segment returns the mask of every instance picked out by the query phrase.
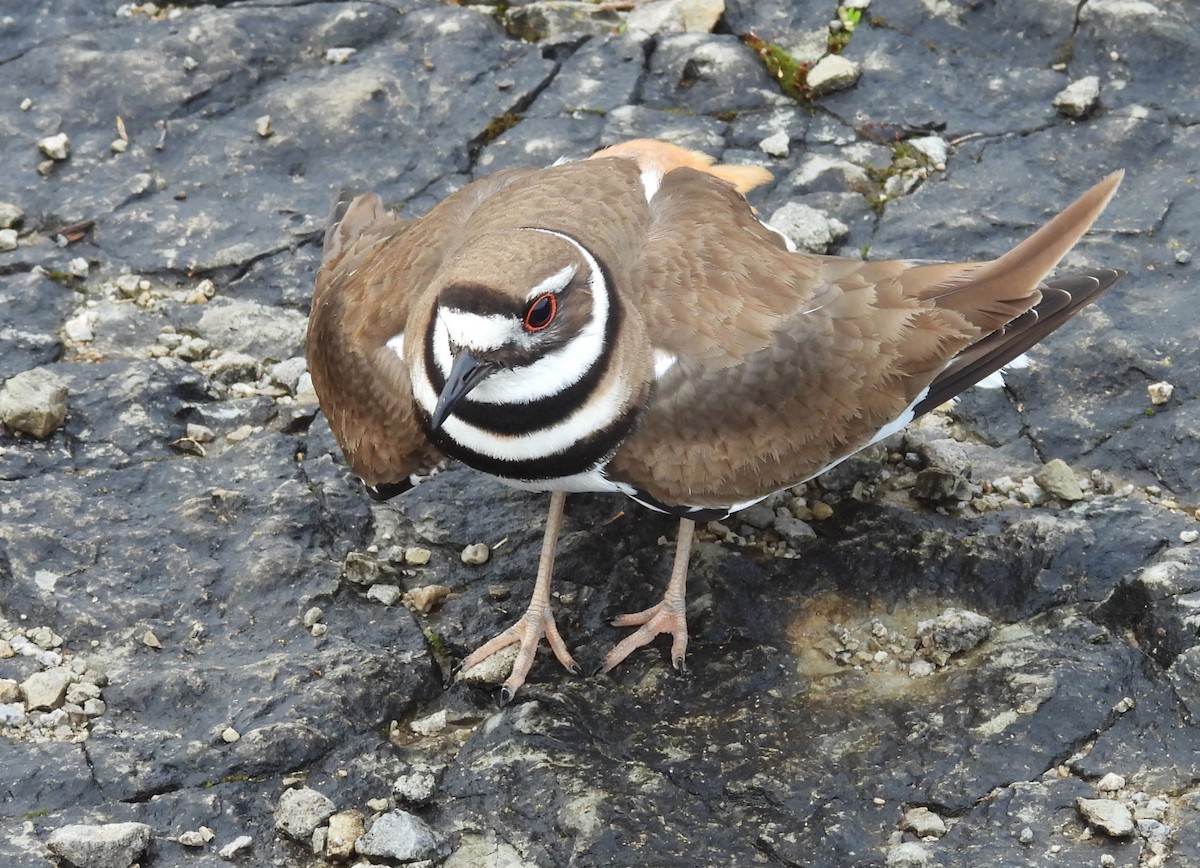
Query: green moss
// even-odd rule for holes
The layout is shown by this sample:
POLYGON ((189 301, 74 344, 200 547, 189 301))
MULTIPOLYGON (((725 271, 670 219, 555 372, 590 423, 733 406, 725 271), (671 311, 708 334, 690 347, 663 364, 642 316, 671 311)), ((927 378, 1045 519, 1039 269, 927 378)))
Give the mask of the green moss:
POLYGON ((48 279, 70 289, 76 289, 80 286, 82 279, 66 271, 56 269, 42 270, 43 275, 48 279))
POLYGON ((514 127, 523 119, 519 113, 506 113, 494 117, 485 129, 480 142, 485 145, 494 141, 510 129, 514 127))
POLYGON ((890 197, 886 192, 887 183, 892 177, 923 168, 926 176, 933 167, 929 158, 905 140, 894 142, 891 149, 892 153, 890 162, 884 166, 868 166, 865 170, 870 182, 859 190, 867 200, 873 211, 881 215, 890 197))
POLYGON ((770 73, 778 82, 783 93, 806 107, 811 107, 810 93, 807 83, 808 65, 797 60, 778 45, 767 42, 751 31, 742 35, 742 42, 753 50, 770 73))

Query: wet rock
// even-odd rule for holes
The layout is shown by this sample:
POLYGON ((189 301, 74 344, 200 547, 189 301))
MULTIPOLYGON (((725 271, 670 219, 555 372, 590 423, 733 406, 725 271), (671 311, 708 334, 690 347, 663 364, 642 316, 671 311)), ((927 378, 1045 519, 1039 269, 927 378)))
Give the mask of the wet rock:
POLYGON ((310 838, 316 828, 326 822, 337 811, 333 801, 323 794, 311 788, 301 787, 287 790, 281 796, 275 811, 275 828, 297 840, 304 841, 310 838))
POLYGON ((375 820, 370 829, 355 845, 355 851, 364 856, 392 859, 401 862, 412 862, 425 859, 432 859, 445 854, 446 850, 445 844, 424 821, 412 814, 401 810, 395 810, 384 814, 375 820))
POLYGON ((1066 462, 1061 459, 1053 459, 1045 464, 1034 476, 1034 480, 1048 495, 1070 502, 1081 500, 1084 496, 1082 490, 1074 473, 1066 462))
POLYGON ((60 377, 48 369, 38 368, 11 376, 0 390, 0 420, 7 428, 44 439, 63 425, 67 414, 67 387, 60 377))
POLYGON ((1126 837, 1133 834, 1136 827, 1131 813, 1125 805, 1112 799, 1093 799, 1079 798, 1076 805, 1081 816, 1089 825, 1111 837, 1126 837))
POLYGON ((51 833, 46 843, 53 853, 78 868, 126 868, 139 861, 153 837, 153 831, 150 826, 135 822, 124 822, 101 825, 71 825, 62 827, 51 833))
POLYGON ((1086 117, 1094 112, 1099 105, 1100 87, 1099 77, 1093 75, 1085 77, 1073 82, 1061 91, 1054 97, 1053 104, 1058 111, 1069 117, 1079 119, 1086 117))
POLYGON ((19 245, 19 236, 17 230, 5 228, 7 229, 0 229, 0 251, 9 251, 16 250, 19 245))

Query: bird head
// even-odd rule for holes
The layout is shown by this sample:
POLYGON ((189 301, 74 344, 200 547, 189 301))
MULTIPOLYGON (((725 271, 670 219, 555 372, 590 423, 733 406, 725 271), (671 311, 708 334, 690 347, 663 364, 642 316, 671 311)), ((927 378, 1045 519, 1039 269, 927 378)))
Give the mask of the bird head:
POLYGON ((553 231, 529 229, 505 234, 499 250, 493 237, 471 249, 473 276, 461 277, 452 263, 447 271, 451 278, 438 293, 430 330, 430 380, 437 394, 436 405, 427 408, 430 428, 436 432, 467 400, 479 410, 493 414, 504 409, 521 408, 561 392, 584 377, 602 354, 610 305, 603 277, 593 257, 573 240, 553 231))

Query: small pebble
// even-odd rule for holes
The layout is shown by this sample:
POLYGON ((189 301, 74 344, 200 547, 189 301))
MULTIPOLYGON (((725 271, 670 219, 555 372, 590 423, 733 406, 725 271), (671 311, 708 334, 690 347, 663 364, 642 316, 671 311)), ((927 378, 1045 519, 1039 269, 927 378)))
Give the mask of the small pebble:
POLYGON ((922 838, 929 837, 942 837, 947 830, 944 820, 937 814, 924 807, 917 807, 905 812, 900 822, 900 829, 910 831, 922 838))
POLYGON ((1151 384, 1147 387, 1150 398, 1153 405, 1158 406, 1165 404, 1172 398, 1174 388, 1173 385, 1164 381, 1151 384))
POLYGON ((1097 784, 1097 788, 1102 792, 1117 792, 1125 787, 1126 781, 1124 777, 1118 774, 1110 772, 1104 775, 1097 784))
POLYGON ((782 159, 789 155, 789 137, 786 131, 779 131, 765 138, 759 142, 759 148, 765 153, 770 156, 782 159))
POLYGON ((21 101, 19 105, 19 109, 24 112, 29 111, 33 106, 33 100, 28 97, 24 97, 21 101))
POLYGON ((246 424, 241 426, 226 434, 226 440, 231 443, 235 443, 244 441, 250 438, 255 431, 251 425, 246 424))
POLYGON ((807 73, 806 82, 812 97, 848 88, 856 83, 862 72, 860 65, 840 55, 830 54, 821 58, 807 73))
POLYGON ((404 555, 404 561, 406 565, 415 566, 422 566, 428 564, 431 558, 432 553, 428 548, 414 547, 410 547, 405 550, 404 555))
POLYGON ((199 831, 195 831, 189 830, 179 835, 178 839, 178 843, 186 847, 199 848, 204 846, 206 841, 199 831))
POLYGON ((323 849, 326 856, 336 861, 349 860, 353 855, 355 842, 365 833, 365 819, 360 811, 351 809, 333 814, 329 819, 325 845, 323 849))
POLYGON ((306 628, 310 628, 322 620, 324 614, 321 608, 314 606, 304 612, 302 622, 306 628))
POLYGON ((1186 250, 1180 250, 1175 253, 1175 260, 1177 264, 1184 265, 1189 264, 1192 260, 1192 254, 1186 250))
POLYGON ((373 811, 379 813, 386 811, 392 806, 389 800, 385 798, 373 798, 368 800, 367 801, 367 807, 373 811))
POLYGON ((1111 837, 1126 837, 1133 834, 1135 826, 1131 812, 1124 804, 1112 799, 1094 799, 1078 798, 1077 807, 1080 814, 1091 827, 1111 837))
POLYGON ((326 50, 324 57, 326 62, 332 64, 341 64, 346 62, 356 53, 356 49, 349 47, 334 47, 326 50))
POLYGON ((400 600, 402 593, 401 589, 395 585, 382 583, 371 585, 366 594, 368 599, 371 599, 381 603, 386 606, 391 606, 400 600))
POLYGON ((186 437, 200 443, 205 443, 212 442, 216 436, 214 431, 207 426, 197 423, 188 423, 186 429, 186 437))
POLYGON ((1195 543, 1200 537, 1200 531, 1194 530, 1181 531, 1179 535, 1180 540, 1185 544, 1195 543))
POLYGON ((1100 90, 1101 90, 1098 76, 1087 76, 1070 84, 1056 95, 1053 100, 1053 105, 1058 111, 1067 116, 1078 119, 1083 118, 1092 113, 1099 104, 1100 90))
POLYGON ((412 721, 409 725, 413 732, 423 736, 431 736, 441 732, 446 728, 448 720, 448 714, 446 710, 442 709, 426 717, 412 721))
POLYGON ((0 251, 9 251, 17 249, 19 245, 17 230, 10 228, 0 229, 0 251))
POLYGON ((113 140, 110 144, 110 151, 115 154, 124 154, 128 149, 128 141, 123 139, 118 138, 113 140))
POLYGON ((67 134, 63 133, 42 138, 37 143, 39 150, 52 160, 59 161, 66 160, 70 154, 70 143, 67 134))
POLYGON ((154 649, 161 649, 162 647, 160 640, 157 637, 152 631, 147 630, 142 636, 141 639, 142 643, 147 647, 154 649))
POLYGON ((226 727, 221 733, 221 737, 224 742, 231 744, 237 742, 241 737, 239 732, 234 727, 226 727))
POLYGON ((434 584, 413 588, 404 593, 404 600, 412 609, 422 614, 427 614, 431 611, 450 594, 450 588, 442 585, 434 584))
POLYGON ((250 848, 253 843, 253 838, 248 835, 243 835, 236 838, 218 851, 218 856, 223 859, 229 861, 233 860, 240 851, 250 848))
POLYGON ((821 501, 817 501, 812 504, 810 508, 813 520, 822 521, 827 520, 833 516, 834 512, 831 506, 821 501))
POLYGON ((86 277, 89 271, 89 263, 84 257, 77 257, 70 260, 67 267, 67 271, 73 276, 81 278, 86 277))
POLYGON ((1033 842, 1034 838, 1034 833, 1030 827, 1023 827, 1019 834, 1018 839, 1022 844, 1029 844, 1033 842))
POLYGON ((473 565, 481 565, 487 562, 490 556, 490 548, 484 543, 476 543, 468 545, 464 548, 461 554, 461 559, 464 564, 473 565))
POLYGON ((323 623, 318 623, 311 626, 310 631, 311 635, 315 638, 320 638, 327 634, 328 630, 328 626, 323 623))

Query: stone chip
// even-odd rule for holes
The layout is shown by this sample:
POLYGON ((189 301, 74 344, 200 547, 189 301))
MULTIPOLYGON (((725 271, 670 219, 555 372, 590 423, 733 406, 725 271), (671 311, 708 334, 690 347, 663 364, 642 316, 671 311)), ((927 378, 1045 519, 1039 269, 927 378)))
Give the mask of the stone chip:
POLYGON ((98 825, 68 825, 55 830, 47 840, 47 846, 53 853, 71 864, 88 868, 126 868, 138 861, 151 841, 153 830, 147 824, 132 822, 98 825))
POLYGON ((10 430, 22 432, 43 440, 63 425, 68 411, 66 385, 56 374, 46 368, 35 368, 17 374, 7 380, 0 392, 0 421, 10 430))

